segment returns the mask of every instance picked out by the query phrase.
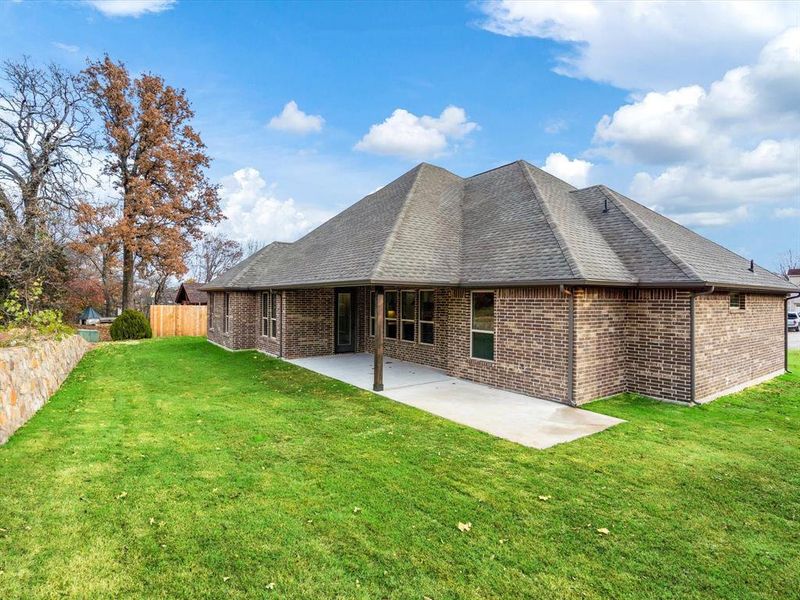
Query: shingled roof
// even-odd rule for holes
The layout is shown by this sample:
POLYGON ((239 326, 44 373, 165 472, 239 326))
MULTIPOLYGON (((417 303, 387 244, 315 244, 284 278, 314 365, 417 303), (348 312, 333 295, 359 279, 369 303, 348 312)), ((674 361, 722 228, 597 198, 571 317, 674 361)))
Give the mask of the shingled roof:
POLYGON ((711 286, 780 292, 795 291, 797 287, 758 265, 751 271, 749 261, 603 185, 578 189, 522 160, 470 177, 464 179, 442 168, 423 163, 330 219, 294 243, 273 242, 206 285, 205 290, 249 290, 272 288, 381 284, 398 285, 498 286, 503 285, 585 285, 698 287, 711 286))

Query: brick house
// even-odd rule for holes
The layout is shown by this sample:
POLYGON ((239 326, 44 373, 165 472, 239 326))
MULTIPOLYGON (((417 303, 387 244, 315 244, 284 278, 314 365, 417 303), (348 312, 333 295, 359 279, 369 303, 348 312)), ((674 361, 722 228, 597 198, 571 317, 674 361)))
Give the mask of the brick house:
POLYGON ((442 369, 453 376, 572 405, 627 391, 678 402, 703 401, 730 389, 785 372, 785 299, 797 286, 602 185, 579 190, 522 160, 465 179, 425 163, 354 204, 296 242, 270 244, 203 287, 209 294, 208 340, 229 349, 257 349, 280 357, 293 358, 348 352, 375 354, 375 388, 381 390, 383 355, 442 369))

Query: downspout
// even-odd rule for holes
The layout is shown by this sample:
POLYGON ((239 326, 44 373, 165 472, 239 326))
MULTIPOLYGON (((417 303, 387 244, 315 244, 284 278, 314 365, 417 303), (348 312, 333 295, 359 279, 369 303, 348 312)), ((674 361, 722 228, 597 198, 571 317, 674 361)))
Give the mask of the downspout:
POLYGON ((711 286, 709 289, 699 292, 691 292, 690 295, 690 403, 696 404, 696 392, 695 387, 696 379, 695 368, 696 370, 695 359, 695 297, 712 294, 715 290, 715 286, 711 286))
POLYGON ((800 293, 790 296, 785 297, 784 302, 784 323, 783 321, 784 329, 784 368, 785 372, 789 372, 788 363, 788 328, 787 324, 788 306, 788 301, 795 299, 800 298, 800 293))
POLYGON ((562 283, 559 287, 561 293, 568 296, 568 329, 567 333, 568 337, 567 376, 567 401, 569 405, 575 406, 574 389, 575 335, 575 317, 574 292, 573 288, 567 289, 562 283))

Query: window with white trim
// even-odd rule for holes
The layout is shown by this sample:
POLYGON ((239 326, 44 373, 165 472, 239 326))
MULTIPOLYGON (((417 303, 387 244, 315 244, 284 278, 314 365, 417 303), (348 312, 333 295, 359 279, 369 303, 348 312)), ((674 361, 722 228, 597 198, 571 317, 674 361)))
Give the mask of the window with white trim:
POLYGON ((370 297, 370 312, 369 335, 374 337, 375 333, 375 319, 376 315, 375 292, 371 290, 370 297))
POLYGON ((434 290, 419 290, 419 344, 433 345, 435 340, 434 327, 434 313, 435 309, 434 290))
POLYGON ((277 320, 278 316, 277 305, 279 296, 278 292, 271 292, 270 309, 270 336, 273 338, 277 338, 277 320))
POLYGON ((277 292, 262 292, 262 318, 261 335, 266 337, 277 338, 277 292))
POLYGON ((416 310, 416 292, 412 290, 403 290, 401 293, 401 338, 403 341, 414 342, 416 337, 415 334, 416 310))
POLYGON ((398 335, 398 296, 397 291, 385 291, 385 337, 391 339, 397 339, 398 335))
POLYGON ((745 298, 746 298, 744 294, 737 292, 731 292, 729 295, 729 306, 731 310, 745 310, 746 306, 745 298))
POLYGON ((495 322, 494 315, 495 293, 491 291, 473 291, 471 295, 471 357, 483 360, 494 361, 495 322))
POLYGON ((230 311, 230 294, 225 292, 224 297, 224 311, 223 329, 224 333, 228 333, 230 330, 230 324, 232 317, 230 311))

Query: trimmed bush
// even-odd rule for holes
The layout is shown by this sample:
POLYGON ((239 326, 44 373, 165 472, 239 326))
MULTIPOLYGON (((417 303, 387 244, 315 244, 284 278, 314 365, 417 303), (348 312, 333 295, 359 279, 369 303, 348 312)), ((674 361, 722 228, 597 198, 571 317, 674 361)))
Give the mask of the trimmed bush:
POLYGON ((113 322, 110 328, 110 333, 112 340, 128 340, 148 338, 152 338, 152 331, 148 320, 143 313, 135 310, 127 309, 122 312, 113 322))

